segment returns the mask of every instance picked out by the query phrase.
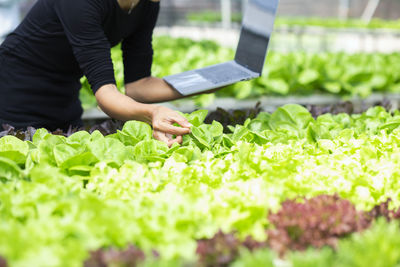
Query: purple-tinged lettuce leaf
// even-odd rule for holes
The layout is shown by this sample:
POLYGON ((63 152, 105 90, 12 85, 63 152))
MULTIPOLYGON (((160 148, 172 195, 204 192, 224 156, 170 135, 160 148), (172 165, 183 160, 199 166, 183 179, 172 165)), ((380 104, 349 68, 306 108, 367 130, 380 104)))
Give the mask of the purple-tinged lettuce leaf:
POLYGON ((211 239, 199 240, 196 252, 199 256, 199 260, 200 266, 209 267, 222 267, 229 266, 234 260, 238 258, 239 254, 240 241, 236 238, 234 234, 225 234, 220 231, 211 239))
POLYGON ((90 252, 90 258, 84 262, 84 267, 112 267, 116 266, 121 267, 135 267, 145 260, 145 254, 141 250, 136 247, 131 245, 127 249, 123 250, 117 250, 113 248, 111 249, 101 249, 94 251, 90 252))
POLYGON ((0 256, 0 267, 8 267, 7 262, 5 259, 0 256))
POLYGON ((282 255, 289 250, 304 250, 311 246, 321 248, 324 246, 330 246, 336 249, 339 238, 347 236, 352 233, 364 230, 369 226, 369 222, 364 213, 357 211, 354 205, 347 200, 340 199, 338 196, 321 195, 310 199, 306 199, 303 204, 293 200, 288 200, 283 203, 281 210, 277 213, 271 213, 268 218, 274 228, 267 231, 268 235, 268 242, 270 247, 282 255))
POLYGON ((366 214, 368 215, 370 220, 376 219, 380 217, 384 218, 388 221, 396 220, 400 220, 400 208, 396 209, 398 210, 389 209, 389 206, 391 202, 391 199, 388 199, 388 200, 376 206, 370 211, 366 214))

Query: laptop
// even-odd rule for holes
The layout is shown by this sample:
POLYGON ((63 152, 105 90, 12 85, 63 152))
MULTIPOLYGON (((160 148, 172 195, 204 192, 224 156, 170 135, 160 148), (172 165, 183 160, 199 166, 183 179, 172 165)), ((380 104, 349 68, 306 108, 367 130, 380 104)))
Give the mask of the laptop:
POLYGON ((188 71, 178 74, 167 76, 162 79, 174 88, 181 94, 185 96, 206 92, 242 81, 253 79, 261 76, 267 52, 269 42, 273 29, 274 22, 279 0, 248 0, 242 23, 240 36, 234 60, 198 69, 188 71))

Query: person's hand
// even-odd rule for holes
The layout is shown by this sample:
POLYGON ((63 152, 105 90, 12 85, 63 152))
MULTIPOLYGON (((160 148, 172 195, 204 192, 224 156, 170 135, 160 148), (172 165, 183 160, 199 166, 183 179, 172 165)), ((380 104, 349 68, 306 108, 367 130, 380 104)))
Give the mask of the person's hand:
POLYGON ((169 147, 176 143, 182 143, 182 136, 190 133, 190 127, 192 126, 186 119, 177 112, 165 107, 156 105, 152 113, 152 118, 153 134, 154 138, 161 141, 166 143, 169 147), (179 124, 182 127, 177 127, 173 125, 175 123, 179 124), (172 138, 174 134, 177 138, 172 138))

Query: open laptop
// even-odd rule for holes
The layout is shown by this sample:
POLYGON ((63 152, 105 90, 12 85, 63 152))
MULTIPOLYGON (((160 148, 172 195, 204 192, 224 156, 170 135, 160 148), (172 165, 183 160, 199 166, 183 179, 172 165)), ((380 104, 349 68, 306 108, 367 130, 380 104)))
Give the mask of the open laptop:
POLYGON ((249 0, 243 18, 241 31, 238 46, 236 52, 235 59, 231 61, 181 73, 164 77, 163 79, 180 93, 185 96, 205 92, 241 81, 249 80, 261 76, 262 71, 267 53, 268 45, 273 29, 274 22, 279 0, 249 0))

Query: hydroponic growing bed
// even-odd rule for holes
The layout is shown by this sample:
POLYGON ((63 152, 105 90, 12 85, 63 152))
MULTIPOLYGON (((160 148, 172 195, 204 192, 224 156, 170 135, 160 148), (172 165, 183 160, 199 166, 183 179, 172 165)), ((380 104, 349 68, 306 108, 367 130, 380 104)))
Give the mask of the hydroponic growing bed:
POLYGON ((203 123, 208 112, 201 110, 185 115, 193 125, 192 133, 184 138, 184 143, 170 148, 152 138, 152 130, 147 124, 135 121, 127 122, 122 129, 106 136, 99 131, 79 131, 67 137, 41 129, 16 132, 9 127, 0 141, 0 266, 179 266, 397 266, 400 262, 400 226, 398 222, 400 202, 400 112, 391 113, 380 107, 374 107, 361 114, 323 114, 315 119, 306 108, 296 105, 286 105, 271 113, 248 113, 249 119, 238 125, 226 126, 216 121, 203 123))

